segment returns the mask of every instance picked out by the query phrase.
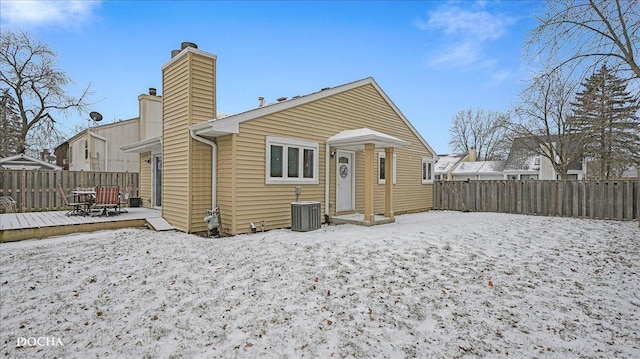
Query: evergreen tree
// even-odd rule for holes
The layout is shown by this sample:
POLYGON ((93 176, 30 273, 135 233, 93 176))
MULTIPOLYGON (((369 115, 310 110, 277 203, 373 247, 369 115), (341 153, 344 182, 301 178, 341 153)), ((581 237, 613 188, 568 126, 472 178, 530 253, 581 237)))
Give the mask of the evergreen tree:
POLYGON ((15 103, 13 99, 10 95, 7 89, 3 89, 0 99, 0 158, 10 156, 18 153, 21 123, 15 103))
POLYGON ((572 104, 574 115, 571 119, 575 130, 585 135, 585 152, 596 164, 596 177, 603 179, 620 176, 625 169, 632 165, 640 163, 640 121, 638 115, 640 107, 637 97, 632 96, 627 90, 628 80, 620 78, 609 68, 603 65, 600 70, 587 79, 582 85, 584 89, 576 94, 576 101, 572 104))

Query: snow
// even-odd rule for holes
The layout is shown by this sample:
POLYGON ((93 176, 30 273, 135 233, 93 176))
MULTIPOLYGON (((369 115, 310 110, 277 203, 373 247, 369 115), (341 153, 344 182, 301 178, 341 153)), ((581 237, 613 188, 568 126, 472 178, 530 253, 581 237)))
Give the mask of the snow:
POLYGON ((165 357, 330 357, 539 358, 640 358, 640 230, 637 223, 484 213, 432 212, 399 216, 394 224, 370 227, 348 225, 330 226, 311 232, 272 231, 220 239, 202 238, 184 233, 126 229, 0 244, 0 339, 2 356, 16 358, 165 357), (17 338, 59 337, 63 346, 17 346, 17 338))
POLYGON ((335 146, 339 146, 342 148, 361 148, 366 143, 373 143, 377 148, 394 147, 402 147, 407 146, 408 142, 390 135, 386 134, 366 128, 359 128, 361 129, 345 130, 327 139, 325 143, 335 146))
POLYGON ((440 175, 448 173, 452 168, 454 166, 467 155, 465 154, 461 154, 457 155, 441 155, 436 163, 435 174, 440 174, 440 175))
POLYGON ((501 161, 477 161, 473 162, 463 162, 452 172, 455 174, 483 173, 484 174, 502 173, 502 167, 504 167, 504 163, 501 161))

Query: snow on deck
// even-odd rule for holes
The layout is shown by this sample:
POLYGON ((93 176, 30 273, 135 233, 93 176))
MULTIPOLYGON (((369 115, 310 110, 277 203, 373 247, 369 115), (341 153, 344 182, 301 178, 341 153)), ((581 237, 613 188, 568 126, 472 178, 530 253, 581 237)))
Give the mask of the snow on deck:
POLYGON ((328 226, 308 233, 279 230, 220 239, 208 239, 177 232, 156 232, 140 229, 124 229, 0 244, 0 338, 4 357, 84 357, 317 358, 429 357, 438 358, 640 358, 640 231, 635 222, 626 222, 484 213, 432 212, 398 216, 394 224, 366 227, 350 225, 328 226), (58 338, 64 345, 25 348, 17 346, 17 338, 48 337, 58 338))
POLYGON ((0 230, 13 230, 71 225, 118 221, 159 217, 161 216, 160 211, 141 207, 135 208, 123 208, 128 211, 117 215, 103 216, 79 216, 81 215, 66 216, 67 211, 28 212, 24 213, 12 213, 0 214, 0 230))

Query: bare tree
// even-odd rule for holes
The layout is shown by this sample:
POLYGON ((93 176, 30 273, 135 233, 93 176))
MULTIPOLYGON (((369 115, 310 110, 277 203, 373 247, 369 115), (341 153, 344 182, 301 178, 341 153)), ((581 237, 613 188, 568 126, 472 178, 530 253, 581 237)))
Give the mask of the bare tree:
POLYGON ((63 116, 72 110, 77 110, 80 114, 89 104, 87 100, 89 87, 85 88, 79 97, 70 96, 65 90, 72 82, 66 73, 56 68, 56 55, 48 46, 30 38, 28 34, 24 32, 15 33, 10 31, 3 31, 0 35, 0 84, 7 87, 15 105, 20 119, 20 127, 17 153, 23 153, 28 150, 37 153, 41 148, 35 148, 36 142, 45 143, 49 148, 61 136, 56 127, 57 116, 63 116))
POLYGON ((484 111, 481 107, 474 112, 472 109, 463 110, 459 111, 453 118, 449 129, 450 135, 449 145, 454 152, 463 153, 468 152, 471 148, 475 148, 479 160, 496 160, 504 158, 508 149, 508 144, 507 125, 509 122, 509 114, 493 111, 484 111))
POLYGON ((640 78, 640 69, 636 58, 640 45, 639 31, 640 27, 640 0, 547 0, 548 9, 538 16, 538 26, 530 32, 527 44, 528 56, 535 61, 553 59, 554 64, 551 68, 552 72, 567 65, 571 68, 564 70, 570 72, 581 71, 581 78, 594 71, 605 62, 618 71, 631 72, 631 75, 623 76, 629 78, 640 78))
POLYGON ((516 116, 511 124, 512 129, 518 138, 518 143, 527 148, 529 152, 547 158, 551 163, 555 171, 564 179, 568 178, 569 169, 582 161, 584 156, 583 147, 584 135, 572 127, 571 116, 571 104, 575 94, 577 84, 568 79, 559 71, 548 73, 533 79, 529 87, 521 93, 520 100, 515 109, 516 116))

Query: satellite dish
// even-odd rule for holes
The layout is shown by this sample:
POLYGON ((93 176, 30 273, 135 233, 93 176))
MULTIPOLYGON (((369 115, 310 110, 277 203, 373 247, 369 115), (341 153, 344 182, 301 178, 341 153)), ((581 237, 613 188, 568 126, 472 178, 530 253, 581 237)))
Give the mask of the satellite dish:
POLYGON ((90 112, 90 117, 93 121, 98 122, 102 120, 103 118, 101 114, 97 112, 93 111, 94 112, 90 112))

